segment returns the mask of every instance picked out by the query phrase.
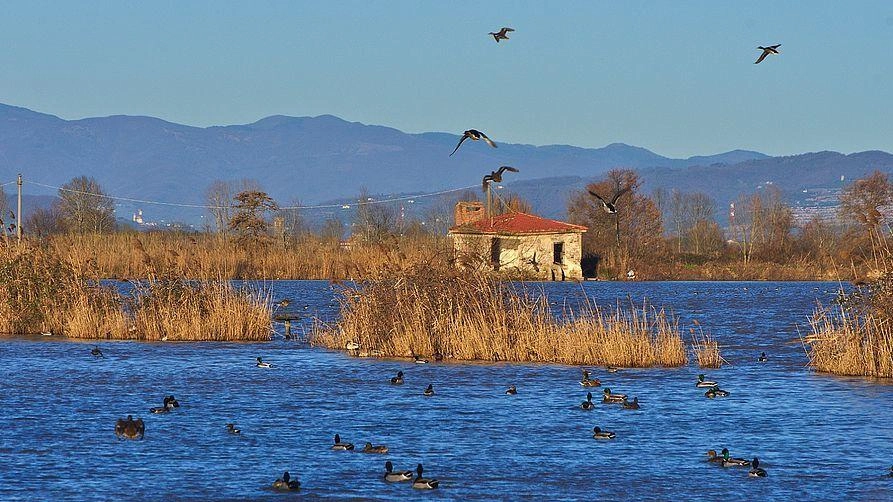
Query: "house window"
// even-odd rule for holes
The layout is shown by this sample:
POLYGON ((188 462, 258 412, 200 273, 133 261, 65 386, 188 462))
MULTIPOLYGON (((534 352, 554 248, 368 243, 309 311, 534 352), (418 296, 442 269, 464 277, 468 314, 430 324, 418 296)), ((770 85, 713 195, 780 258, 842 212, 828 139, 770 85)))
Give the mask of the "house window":
POLYGON ((564 246, 564 242, 557 242, 553 244, 553 262, 556 264, 563 264, 564 246))

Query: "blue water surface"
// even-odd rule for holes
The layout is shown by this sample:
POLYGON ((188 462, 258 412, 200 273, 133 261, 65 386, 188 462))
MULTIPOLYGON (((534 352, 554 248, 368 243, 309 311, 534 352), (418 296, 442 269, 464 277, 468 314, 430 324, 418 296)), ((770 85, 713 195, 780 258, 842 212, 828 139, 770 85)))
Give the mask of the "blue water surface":
MULTIPOLYGON (((429 363, 351 358, 343 353, 317 349, 279 335, 268 343, 172 343, 100 342, 105 359, 90 356, 91 342, 35 337, 0 339, 0 500, 282 500, 384 500, 407 499, 484 500, 700 500, 733 498, 751 500, 893 500, 893 478, 885 476, 893 461, 893 386, 889 381, 828 376, 810 372, 799 336, 808 332, 808 316, 819 302, 830 303, 838 286, 834 283, 698 282, 634 283, 601 283, 525 285, 548 294, 556 311, 580 304, 585 294, 603 305, 647 301, 673 310, 686 331, 695 319, 718 338, 728 365, 706 373, 732 395, 710 401, 693 385, 700 371, 694 363, 682 368, 626 369, 614 374, 595 367, 592 372, 615 391, 639 397, 639 412, 600 404, 591 413, 578 409, 587 392, 579 384, 580 368, 565 365, 498 363, 429 363), (422 461, 427 476, 441 480, 439 490, 426 492, 382 481, 385 460, 393 461, 397 469, 412 469, 422 461), (706 462, 706 450, 723 448, 748 459, 758 455, 769 477, 749 479, 746 468, 723 468, 706 462), (118 441, 113 434, 115 420, 129 414, 146 420, 144 441, 118 441), (335 433, 360 447, 367 441, 391 447, 386 456, 329 450, 335 433), (304 483, 300 493, 275 494, 268 485, 286 470, 304 483), (174 394, 182 406, 166 416, 147 413, 168 394, 174 394), (618 434, 614 441, 593 441, 590 430, 597 425, 618 434), (387 380, 399 369, 406 373, 406 385, 394 387, 387 380), (226 433, 225 424, 233 421, 243 432, 238 437, 226 433), (254 366, 257 355, 274 364, 268 371, 254 366), (432 382, 437 395, 426 399, 421 391, 432 382), (513 383, 519 390, 514 397, 503 393, 513 383), (767 363, 756 362, 762 350, 770 356, 767 363)), ((285 281, 268 284, 274 299, 290 297, 289 311, 305 316, 294 330, 303 334, 311 317, 337 320, 336 293, 326 281, 285 281)))

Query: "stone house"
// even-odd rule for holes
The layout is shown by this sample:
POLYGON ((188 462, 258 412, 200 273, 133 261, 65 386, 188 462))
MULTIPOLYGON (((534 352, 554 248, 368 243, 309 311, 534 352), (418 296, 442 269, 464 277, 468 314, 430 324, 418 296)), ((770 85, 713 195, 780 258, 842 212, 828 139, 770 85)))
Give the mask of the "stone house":
POLYGON ((583 280, 580 262, 582 233, 586 231, 586 227, 549 219, 526 213, 512 212, 488 218, 482 202, 459 202, 455 208, 455 225, 449 231, 454 250, 464 266, 477 266, 498 271, 516 272, 528 277, 533 277, 543 280, 583 280))

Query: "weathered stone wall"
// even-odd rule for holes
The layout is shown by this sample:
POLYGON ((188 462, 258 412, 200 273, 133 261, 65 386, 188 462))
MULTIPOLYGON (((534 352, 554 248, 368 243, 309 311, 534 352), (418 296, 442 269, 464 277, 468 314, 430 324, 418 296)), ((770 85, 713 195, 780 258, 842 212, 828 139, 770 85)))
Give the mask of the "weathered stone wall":
POLYGON ((472 255, 474 259, 463 261, 464 266, 476 266, 492 268, 491 260, 492 240, 499 237, 499 270, 509 272, 516 271, 544 280, 582 280, 581 257, 581 234, 576 232, 566 233, 522 235, 505 235, 465 234, 457 233, 451 234, 456 252, 460 255, 472 255), (554 243, 563 243, 562 264, 554 263, 554 243))

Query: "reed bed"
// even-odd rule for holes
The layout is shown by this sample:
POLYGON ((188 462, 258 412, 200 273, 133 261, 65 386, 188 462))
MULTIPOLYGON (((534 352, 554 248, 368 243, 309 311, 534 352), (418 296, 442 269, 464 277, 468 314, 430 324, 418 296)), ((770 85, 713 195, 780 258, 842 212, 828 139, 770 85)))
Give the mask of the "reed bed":
POLYGON ((445 264, 452 255, 449 240, 442 236, 392 236, 379 243, 352 242, 342 245, 337 241, 310 236, 284 241, 265 239, 254 242, 246 242, 210 234, 187 234, 171 232, 131 233, 118 233, 98 235, 54 235, 48 239, 49 245, 61 256, 66 256, 75 267, 91 265, 105 278, 136 279, 150 277, 188 277, 194 279, 318 279, 361 280, 390 275, 408 265, 435 260, 445 264))
POLYGON ((700 368, 710 368, 714 369, 719 368, 726 362, 721 354, 718 342, 712 334, 703 330, 697 320, 693 321, 698 330, 690 327, 690 332, 693 350, 695 354, 700 368))
POLYGON ((687 357, 676 319, 664 312, 645 305, 640 308, 602 310, 589 302, 581 311, 565 315, 561 321, 550 312, 548 299, 543 295, 533 296, 506 283, 479 274, 461 274, 450 268, 434 271, 426 267, 412 267, 397 279, 385 279, 345 290, 341 305, 341 321, 332 325, 316 323, 310 336, 311 345, 342 350, 357 343, 357 352, 390 357, 419 357, 465 360, 536 362, 637 367, 685 365, 687 357))
POLYGON ((882 377, 893 378, 893 329, 889 320, 870 313, 859 315, 842 308, 836 313, 823 308, 819 308, 810 321, 812 333, 804 338, 811 365, 818 371, 841 375, 882 377))
POLYGON ((113 287, 101 285, 95 265, 87 261, 72 261, 63 258, 51 248, 31 242, 0 245, 0 334, 32 334, 46 332, 73 338, 159 340, 212 340, 249 341, 270 339, 272 330, 269 294, 239 290, 226 281, 195 281, 178 278, 152 278, 135 284, 134 293, 124 297, 113 287))

